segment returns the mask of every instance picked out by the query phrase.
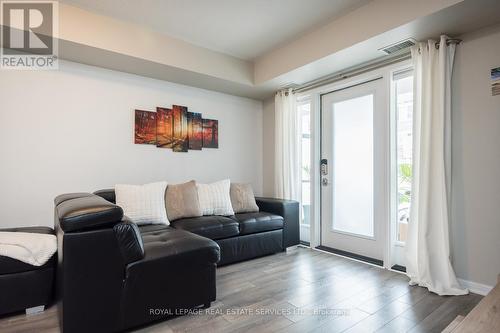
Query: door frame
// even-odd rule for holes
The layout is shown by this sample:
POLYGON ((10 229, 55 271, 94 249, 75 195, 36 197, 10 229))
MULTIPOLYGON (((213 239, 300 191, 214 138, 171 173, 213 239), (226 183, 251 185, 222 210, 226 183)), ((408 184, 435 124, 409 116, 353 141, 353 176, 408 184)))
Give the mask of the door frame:
MULTIPOLYGON (((310 239, 310 246, 313 250, 321 244, 320 226, 321 210, 321 200, 320 167, 321 149, 320 145, 321 141, 321 95, 330 92, 369 81, 381 76, 389 98, 386 99, 387 107, 391 115, 394 111, 390 92, 392 92, 392 77, 394 73, 411 67, 411 60, 405 60, 369 72, 360 74, 346 79, 298 93, 296 97, 303 97, 308 96, 311 102, 311 212, 310 239)), ((386 242, 383 259, 385 269, 391 269, 392 265, 392 255, 394 243, 393 230, 393 220, 390 215, 392 207, 390 206, 391 200, 387 200, 387 223, 389 227, 385 228, 385 238, 391 242, 386 242)), ((391 189, 391 163, 387 163, 387 183, 385 187, 386 197, 390 199, 391 189)), ((392 141, 389 139, 389 146, 386 150, 387 155, 392 153, 392 141)), ((393 128, 390 115, 387 119, 388 123, 386 128, 393 128)), ((390 156, 386 156, 389 162, 390 156)))

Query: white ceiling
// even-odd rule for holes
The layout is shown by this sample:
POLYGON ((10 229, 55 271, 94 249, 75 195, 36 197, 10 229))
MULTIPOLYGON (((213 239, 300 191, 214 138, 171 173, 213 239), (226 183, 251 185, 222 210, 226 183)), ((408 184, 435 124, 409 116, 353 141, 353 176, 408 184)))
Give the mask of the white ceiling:
POLYGON ((335 17, 341 16, 367 3, 372 0, 209 0, 98 0, 60 0, 62 2, 74 5, 87 10, 145 26, 157 31, 199 46, 247 60, 251 60, 294 39, 298 36, 322 25, 335 17))

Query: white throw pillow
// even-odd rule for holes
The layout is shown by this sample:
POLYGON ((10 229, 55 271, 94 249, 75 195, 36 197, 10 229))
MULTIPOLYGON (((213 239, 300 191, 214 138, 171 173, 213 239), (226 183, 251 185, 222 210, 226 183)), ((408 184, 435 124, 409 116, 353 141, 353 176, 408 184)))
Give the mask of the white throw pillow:
POLYGON ((119 206, 123 209, 125 215, 133 222, 139 225, 148 224, 164 224, 169 225, 165 207, 165 193, 167 186, 167 182, 157 182, 143 185, 131 185, 121 184, 115 185, 116 203, 119 206))
POLYGON ((209 184, 197 184, 198 194, 200 204, 203 215, 220 215, 224 216, 235 215, 231 204, 230 193, 230 179, 221 181, 209 184))

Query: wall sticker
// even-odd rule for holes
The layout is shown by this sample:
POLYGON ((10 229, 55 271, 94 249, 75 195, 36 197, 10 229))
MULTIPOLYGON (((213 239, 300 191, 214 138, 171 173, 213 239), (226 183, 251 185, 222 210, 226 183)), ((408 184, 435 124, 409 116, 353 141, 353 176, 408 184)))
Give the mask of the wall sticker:
POLYGON ((492 96, 499 95, 500 95, 500 67, 496 67, 498 68, 491 69, 491 78, 492 82, 491 84, 492 96))

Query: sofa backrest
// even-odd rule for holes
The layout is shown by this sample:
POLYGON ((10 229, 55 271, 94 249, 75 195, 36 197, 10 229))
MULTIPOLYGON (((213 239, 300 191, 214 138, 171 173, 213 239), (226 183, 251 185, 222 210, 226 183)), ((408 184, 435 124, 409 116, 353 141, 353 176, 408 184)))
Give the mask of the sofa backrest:
MULTIPOLYGON (((256 202, 260 210, 282 216, 284 218, 283 239, 283 243, 284 247, 288 247, 300 244, 299 230, 300 232, 299 205, 298 201, 269 198, 256 197, 256 202)), ((112 203, 116 203, 116 198, 114 189, 104 189, 94 192, 95 195, 99 196, 112 203)))
POLYGON ((111 227, 123 220, 123 212, 122 208, 96 195, 88 193, 70 193, 57 196, 54 201, 56 214, 56 221, 64 232, 75 232, 85 230, 107 227, 111 227))
POLYGON ((114 189, 104 189, 96 191, 92 194, 94 194, 101 197, 110 202, 115 204, 116 202, 116 198, 114 189))

